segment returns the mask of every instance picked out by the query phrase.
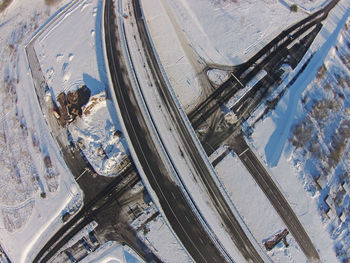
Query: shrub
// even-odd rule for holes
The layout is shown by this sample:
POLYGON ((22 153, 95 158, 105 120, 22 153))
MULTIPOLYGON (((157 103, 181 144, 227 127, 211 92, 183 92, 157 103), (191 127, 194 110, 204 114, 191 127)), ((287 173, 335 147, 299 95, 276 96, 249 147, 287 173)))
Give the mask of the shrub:
POLYGON ((298 6, 295 4, 293 4, 293 6, 292 4, 290 8, 292 12, 297 12, 298 10, 298 6))

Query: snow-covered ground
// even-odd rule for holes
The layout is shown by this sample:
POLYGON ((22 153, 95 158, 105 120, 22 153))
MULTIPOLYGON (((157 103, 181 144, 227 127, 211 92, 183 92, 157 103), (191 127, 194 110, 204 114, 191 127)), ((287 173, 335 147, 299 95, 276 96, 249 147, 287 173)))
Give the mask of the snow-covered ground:
POLYGON ((314 12, 325 6, 329 1, 330 0, 279 0, 280 3, 286 5, 284 6, 289 7, 293 5, 297 5, 299 10, 300 9, 309 13, 314 12))
MULTIPOLYGON (((289 8, 285 4, 280 1, 274 0, 231 1, 197 0, 183 0, 179 1, 175 0, 167 0, 172 7, 176 17, 190 44, 203 59, 207 62, 234 65, 244 62, 252 56, 284 29, 305 17, 307 15, 302 12, 291 12, 289 8)), ((317 1, 313 1, 311 5, 319 5, 317 1)), ((307 2, 305 1, 293 1, 296 2, 307 2)))
MULTIPOLYGON (((148 68, 143 66, 146 62, 140 47, 139 39, 134 37, 137 33, 134 28, 134 23, 131 17, 126 18, 121 16, 123 14, 129 14, 129 9, 128 0, 124 0, 118 8, 119 18, 119 23, 123 23, 124 29, 121 34, 125 31, 126 38, 131 58, 134 63, 129 62, 129 66, 133 65, 135 68, 130 68, 131 72, 135 70, 138 80, 134 82, 135 88, 139 94, 138 98, 140 105, 144 108, 145 114, 150 123, 153 123, 148 114, 152 115, 152 120, 156 120, 154 124, 150 124, 155 140, 159 142, 156 146, 159 147, 159 151, 165 160, 173 170, 172 165, 176 168, 176 172, 169 169, 169 177, 177 184, 181 187, 186 195, 190 195, 188 201, 210 235, 214 235, 214 238, 219 241, 221 247, 225 249, 225 253, 238 262, 243 262, 245 261, 238 249, 234 244, 219 215, 211 200, 206 188, 199 177, 191 161, 187 155, 183 155, 182 151, 186 150, 177 132, 175 124, 171 122, 166 109, 156 89, 151 87, 155 87, 151 73, 148 68), (181 176, 181 180, 177 177, 181 176), (194 202, 195 206, 191 203, 194 202)), ((245 231, 255 247, 259 250, 261 250, 257 243, 251 235, 243 222, 241 222, 245 231)), ((234 215, 240 220, 236 209, 232 207, 234 215)), ((203 158, 207 158, 204 151, 200 149, 203 158)), ((151 193, 152 198, 157 202, 155 194, 151 193)), ((208 161, 207 160, 208 169, 212 169, 208 161)), ((215 170, 211 170, 215 179, 215 170)), ((143 178, 146 183, 148 178, 143 178)), ((195 141, 199 146, 199 141, 195 141)), ((151 187, 146 188, 150 191, 151 187)))
POLYGON ((101 175, 110 176, 117 175, 120 170, 124 167, 127 162, 127 158, 128 149, 124 137, 117 135, 121 128, 118 121, 115 116, 110 114, 109 109, 113 107, 112 102, 105 97, 105 94, 100 94, 93 96, 85 107, 83 116, 70 124, 70 129, 74 141, 78 143, 79 146, 97 173, 101 175))
POLYGON ((158 212, 154 205, 153 205, 148 209, 139 217, 132 222, 132 227, 138 230, 138 235, 143 242, 151 249, 153 253, 159 257, 162 261, 171 263, 182 262, 192 262, 191 258, 182 247, 179 243, 177 239, 171 231, 161 215, 158 215, 151 220, 148 219, 158 212))
MULTIPOLYGON (((277 0, 230 1, 198 0, 156 0, 146 1, 142 0, 142 6, 151 37, 168 78, 175 91, 178 98, 185 111, 189 112, 200 100, 202 95, 210 90, 208 82, 203 87, 203 80, 201 76, 206 63, 215 63, 229 65, 234 65, 242 63, 251 57, 278 34, 289 26, 306 17, 308 13, 316 11, 323 7, 330 0, 318 0, 314 1, 298 0, 289 1, 277 0), (300 12, 291 12, 290 7, 294 4, 298 5, 300 12)), ((209 71, 208 77, 216 84, 221 83, 226 76, 215 71, 209 71)))
POLYGON ((126 142, 122 134, 118 134, 121 129, 120 124, 110 100, 106 96, 105 88, 107 81, 102 50, 102 0, 87 0, 78 2, 59 19, 44 31, 36 40, 35 49, 37 54, 48 85, 55 97, 64 92, 74 91, 83 85, 87 86, 91 91, 90 101, 82 108, 83 114, 68 126, 73 138, 74 143, 78 145, 93 167, 98 174, 108 176, 115 175, 122 167, 121 163, 127 158, 128 151, 126 142))
POLYGON ((99 247, 94 253, 90 254, 81 261, 83 263, 140 263, 144 262, 132 251, 132 249, 127 246, 122 246, 122 245, 112 241, 109 241, 99 247))
MULTIPOLYGON (((43 1, 18 1, 14 0, 1 14, 0 20, 2 36, 0 53, 2 58, 0 79, 3 85, 0 91, 0 100, 1 104, 0 115, 1 119, 0 126, 0 166, 1 170, 0 183, 0 241, 1 245, 12 262, 30 262, 33 257, 49 238, 62 224, 62 215, 67 211, 74 213, 82 206, 82 193, 62 158, 56 143, 50 135, 50 130, 43 116, 35 94, 24 51, 24 46, 34 33, 52 14, 58 10, 58 5, 46 6, 43 1)), ((60 8, 68 2, 61 1, 60 8)))
POLYGON ((347 176, 349 172, 349 112, 350 104, 349 100, 350 86, 349 74, 350 36, 349 30, 350 22, 350 1, 341 1, 330 14, 324 26, 310 48, 309 54, 315 53, 305 70, 288 90, 273 112, 256 126, 251 138, 250 143, 262 160, 269 167, 269 171, 275 181, 281 189, 302 223, 320 254, 322 262, 333 262, 349 260, 350 243, 349 230, 349 192, 347 176))
POLYGON ((199 65, 196 56, 193 58, 193 51, 189 49, 186 39, 180 38, 184 36, 173 17, 170 17, 172 14, 167 3, 162 0, 153 0, 149 1, 141 1, 142 7, 153 42, 168 78, 171 84, 176 91, 176 94, 182 105, 185 111, 189 111, 198 103, 202 93, 202 89, 198 77, 199 70, 194 67, 192 63, 194 63, 200 67, 204 67, 199 65), (154 8, 155 5, 159 8, 154 8))
POLYGON ((281 241, 272 251, 267 251, 264 247, 264 241, 270 239, 277 233, 286 228, 283 222, 265 195, 236 155, 232 151, 216 166, 216 170, 223 187, 228 194, 231 200, 236 206, 243 220, 261 247, 273 262, 293 262, 297 263, 302 262, 307 262, 306 258, 291 234, 287 234, 287 241, 290 247, 286 248, 281 241))

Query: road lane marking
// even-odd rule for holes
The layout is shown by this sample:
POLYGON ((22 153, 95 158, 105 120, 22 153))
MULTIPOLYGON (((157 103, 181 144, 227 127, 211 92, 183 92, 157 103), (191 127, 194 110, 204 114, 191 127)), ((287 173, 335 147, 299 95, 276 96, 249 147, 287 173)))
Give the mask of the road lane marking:
POLYGON ((232 71, 231 74, 240 85, 244 88, 246 87, 242 84, 242 83, 233 73, 232 71))
POLYGON ((247 147, 244 151, 239 154, 239 158, 240 157, 250 149, 248 148, 247 147))

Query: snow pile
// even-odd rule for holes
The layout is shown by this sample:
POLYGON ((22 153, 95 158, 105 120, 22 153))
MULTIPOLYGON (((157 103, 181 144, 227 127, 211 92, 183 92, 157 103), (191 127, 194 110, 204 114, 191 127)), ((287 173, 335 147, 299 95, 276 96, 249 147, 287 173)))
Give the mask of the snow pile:
MULTIPOLYGON (((48 239, 62 224, 61 218, 63 211, 75 212, 82 206, 82 198, 80 190, 62 159, 55 142, 49 133, 49 129, 44 119, 35 94, 31 78, 28 72, 24 51, 24 45, 28 39, 49 16, 57 10, 58 6, 45 6, 42 1, 34 1, 28 2, 14 1, 3 12, 1 18, 2 35, 0 52, 3 59, 0 68, 0 80, 4 84, 0 92, 0 165, 1 169, 0 186, 0 244, 11 261, 22 262, 29 262, 48 239)), ((60 4, 65 4, 66 0, 60 4)))
POLYGON ((112 108, 111 102, 102 94, 102 96, 93 96, 88 104, 84 107, 82 117, 77 119, 69 127, 74 141, 75 141, 97 173, 107 176, 116 175, 123 166, 123 160, 126 164, 128 150, 125 140, 120 131, 121 127, 115 127, 111 121, 113 117, 108 110, 108 108, 112 108))

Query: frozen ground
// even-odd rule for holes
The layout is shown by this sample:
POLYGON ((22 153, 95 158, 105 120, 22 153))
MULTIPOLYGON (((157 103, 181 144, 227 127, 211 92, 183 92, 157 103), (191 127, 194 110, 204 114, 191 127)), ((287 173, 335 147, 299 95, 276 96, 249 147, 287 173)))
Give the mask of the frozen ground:
POLYGON ((261 158, 267 165, 274 179, 279 185, 309 234, 316 247, 320 252, 322 262, 346 262, 349 258, 350 246, 349 223, 349 183, 348 179, 349 167, 349 102, 350 84, 349 73, 350 41, 349 26, 350 20, 349 1, 342 1, 330 14, 325 26, 309 50, 315 53, 305 70, 281 100, 273 113, 257 125, 252 136, 251 143, 261 158))
MULTIPOLYGON (((31 76, 28 71, 28 67, 24 51, 24 46, 37 29, 59 8, 55 5, 46 6, 43 1, 14 1, 1 13, 0 22, 2 35, 0 52, 3 59, 0 65, 0 82, 2 83, 0 91, 0 166, 1 170, 0 185, 0 243, 12 262, 29 262, 38 250, 53 233, 62 225, 61 216, 67 211, 74 213, 82 206, 82 198, 80 190, 62 159, 55 142, 51 136, 49 128, 44 120, 34 92, 31 76)), ((64 5, 68 1, 61 1, 60 6, 64 5)))
POLYGON ((82 117, 75 120, 67 126, 72 135, 74 143, 78 145, 93 167, 98 174, 108 176, 116 175, 120 169, 122 161, 127 158, 128 149, 124 138, 120 132, 121 128, 110 100, 106 98, 105 86, 107 82, 102 51, 101 25, 102 21, 102 1, 95 0, 78 1, 65 15, 54 23, 36 40, 35 49, 38 55, 42 70, 45 74, 48 85, 55 97, 62 92, 74 91, 83 85, 87 86, 91 91, 90 101, 82 109, 83 113, 82 117))

